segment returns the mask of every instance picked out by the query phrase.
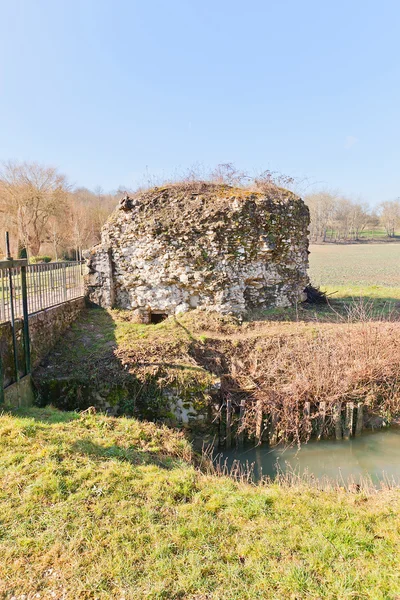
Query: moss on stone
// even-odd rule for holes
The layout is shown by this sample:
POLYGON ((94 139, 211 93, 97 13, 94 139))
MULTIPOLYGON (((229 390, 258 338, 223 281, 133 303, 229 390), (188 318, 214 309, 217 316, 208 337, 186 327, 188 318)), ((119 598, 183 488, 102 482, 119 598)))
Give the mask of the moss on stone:
POLYGON ((309 221, 308 210, 302 200, 287 190, 272 186, 264 191, 250 190, 215 184, 200 184, 196 186, 169 185, 139 193, 126 205, 117 209, 105 226, 102 236, 102 244, 92 252, 89 260, 88 293, 92 300, 104 306, 124 307, 139 311, 163 310, 168 314, 189 310, 191 295, 199 296, 198 305, 206 309, 241 314, 254 306, 267 306, 271 299, 269 295, 264 297, 262 287, 251 295, 251 305, 246 304, 244 280, 248 274, 256 272, 270 286, 275 280, 286 285, 280 302, 297 303, 307 282, 307 229, 309 221), (290 264, 291 270, 280 270, 280 265, 290 264))

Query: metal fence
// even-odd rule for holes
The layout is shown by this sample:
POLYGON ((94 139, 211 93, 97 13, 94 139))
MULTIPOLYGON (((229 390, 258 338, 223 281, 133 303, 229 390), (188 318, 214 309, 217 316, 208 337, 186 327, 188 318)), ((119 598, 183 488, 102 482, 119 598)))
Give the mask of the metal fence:
MULTIPOLYGON (((34 313, 72 299, 80 297, 84 294, 82 268, 82 264, 78 262, 58 262, 54 263, 29 265, 26 268, 26 277, 28 312, 30 314, 34 313)), ((10 283, 9 273, 11 273, 13 295, 14 317, 19 318, 23 316, 23 285, 20 267, 9 268, 0 268, 0 322, 11 320, 10 283)))

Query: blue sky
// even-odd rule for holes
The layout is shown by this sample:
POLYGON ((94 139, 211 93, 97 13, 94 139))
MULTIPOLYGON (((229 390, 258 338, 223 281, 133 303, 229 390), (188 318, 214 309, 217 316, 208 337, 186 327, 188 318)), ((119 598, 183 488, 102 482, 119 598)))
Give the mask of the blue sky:
POLYGON ((315 187, 334 188, 372 204, 400 196, 399 168, 400 150, 400 1, 246 0, 151 0, 0 0, 0 159, 34 160, 59 167, 74 184, 110 190, 142 181, 146 172, 169 175, 197 163, 212 166, 222 162, 231 162, 252 172, 267 168, 309 180, 315 187))

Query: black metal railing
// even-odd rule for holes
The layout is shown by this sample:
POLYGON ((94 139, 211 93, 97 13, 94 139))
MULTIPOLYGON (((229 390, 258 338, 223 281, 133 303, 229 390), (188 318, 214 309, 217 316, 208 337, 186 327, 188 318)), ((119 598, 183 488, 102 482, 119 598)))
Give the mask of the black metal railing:
MULTIPOLYGON (((84 295, 82 268, 82 264, 78 262, 56 262, 45 264, 34 264, 25 266, 26 280, 26 291, 28 315, 84 295)), ((5 263, 0 263, 0 322, 11 321, 11 297, 13 301, 14 318, 23 318, 23 281, 22 268, 18 266, 5 267, 5 263)))

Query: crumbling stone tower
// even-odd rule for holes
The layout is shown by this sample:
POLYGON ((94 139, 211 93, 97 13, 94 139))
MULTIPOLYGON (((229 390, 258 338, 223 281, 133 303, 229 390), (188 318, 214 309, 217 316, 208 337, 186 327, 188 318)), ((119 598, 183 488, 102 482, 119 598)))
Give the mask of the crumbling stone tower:
POLYGON ((136 194, 133 198, 124 197, 103 228, 101 243, 87 254, 89 273, 86 277, 87 296, 91 302, 100 306, 130 309, 140 322, 157 322, 166 316, 196 308, 241 315, 254 308, 287 307, 305 299, 304 289, 307 284, 309 212, 303 201, 291 192, 272 186, 263 191, 235 188, 227 185, 198 183, 169 185, 136 194))

